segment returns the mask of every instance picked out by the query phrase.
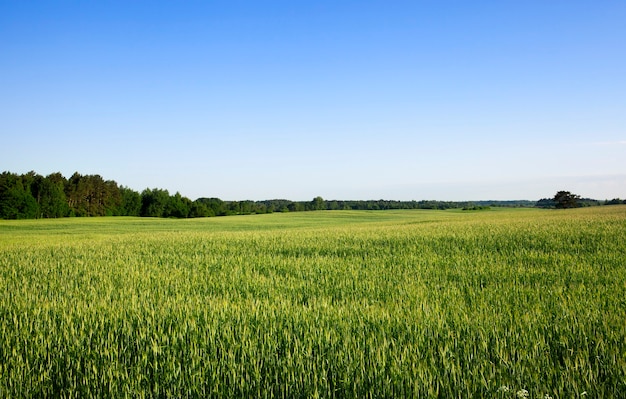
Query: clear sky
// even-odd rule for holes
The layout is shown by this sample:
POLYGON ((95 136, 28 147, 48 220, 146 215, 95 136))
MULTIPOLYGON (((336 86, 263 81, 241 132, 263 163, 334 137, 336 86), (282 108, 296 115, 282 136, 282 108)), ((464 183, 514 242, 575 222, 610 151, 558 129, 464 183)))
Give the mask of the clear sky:
POLYGON ((309 200, 318 195, 326 199, 470 200, 491 199, 536 199, 553 196, 560 189, 596 199, 626 198, 626 1, 614 1, 416 1, 12 1, 0 0, 0 170, 21 173, 97 174, 134 189, 161 188, 190 197, 218 197, 225 200, 272 199, 309 200))

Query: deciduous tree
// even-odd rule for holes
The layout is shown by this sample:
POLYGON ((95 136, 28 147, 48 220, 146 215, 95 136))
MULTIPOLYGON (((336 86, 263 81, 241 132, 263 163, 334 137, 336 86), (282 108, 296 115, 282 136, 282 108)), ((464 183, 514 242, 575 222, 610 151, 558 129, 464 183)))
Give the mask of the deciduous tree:
POLYGON ((556 193, 554 199, 555 207, 560 209, 580 207, 580 196, 573 194, 568 191, 560 191, 556 193))

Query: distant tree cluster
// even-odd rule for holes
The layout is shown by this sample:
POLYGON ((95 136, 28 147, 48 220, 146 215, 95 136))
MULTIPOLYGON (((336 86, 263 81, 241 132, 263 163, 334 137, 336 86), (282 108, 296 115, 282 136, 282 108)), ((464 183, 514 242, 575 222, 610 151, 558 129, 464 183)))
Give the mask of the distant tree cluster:
POLYGON ((166 190, 156 188, 144 190, 140 193, 110 180, 105 180, 99 175, 82 175, 76 172, 68 180, 60 173, 55 173, 45 176, 32 172, 20 175, 4 171, 0 176, 0 219, 20 219, 101 216, 130 216, 188 218, 268 213, 279 212, 294 212, 320 210, 380 210, 403 209, 443 209, 462 208, 468 210, 488 209, 492 206, 517 207, 569 208, 582 206, 624 204, 626 200, 615 199, 601 203, 595 200, 585 199, 566 191, 559 191, 554 198, 542 199, 537 202, 527 201, 492 201, 460 202, 427 200, 417 201, 373 200, 326 200, 319 196, 310 201, 293 201, 282 199, 258 201, 224 201, 218 198, 200 198, 193 201, 177 192, 173 196, 166 190))
POLYGON ((604 205, 613 205, 626 204, 626 199, 622 200, 619 198, 615 198, 611 200, 606 200, 604 203, 604 205))
POLYGON ((78 216, 134 216, 179 217, 209 216, 210 212, 204 205, 195 203, 179 194, 171 195, 166 190, 154 189, 147 189, 139 193, 127 187, 119 186, 115 181, 105 180, 99 175, 82 175, 75 172, 68 180, 58 172, 44 177, 34 172, 20 175, 4 171, 0 176, 0 218, 7 219, 52 218, 78 216))
POLYGON ((622 200, 618 198, 610 200, 600 201, 588 198, 582 198, 578 195, 572 193, 568 191, 558 191, 553 198, 545 198, 538 200, 535 207, 544 208, 550 208, 563 209, 594 206, 607 205, 626 204, 626 200, 622 200))

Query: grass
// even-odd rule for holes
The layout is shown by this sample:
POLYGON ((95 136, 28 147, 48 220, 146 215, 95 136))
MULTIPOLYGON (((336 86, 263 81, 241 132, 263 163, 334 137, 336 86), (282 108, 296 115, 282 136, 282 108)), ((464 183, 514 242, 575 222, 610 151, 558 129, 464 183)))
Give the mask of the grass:
POLYGON ((612 206, 559 211, 536 210, 432 211, 333 211, 184 220, 124 218, 99 218, 0 222, 0 383, 0 397, 460 397, 569 397, 620 397, 626 390, 626 207, 612 206))

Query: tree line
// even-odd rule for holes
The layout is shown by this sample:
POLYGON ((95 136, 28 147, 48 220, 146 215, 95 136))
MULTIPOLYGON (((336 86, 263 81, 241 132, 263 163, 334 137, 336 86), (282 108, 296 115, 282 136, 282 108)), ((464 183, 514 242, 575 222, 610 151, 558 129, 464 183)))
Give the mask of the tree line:
MULTIPOLYGON (((535 206, 558 207, 558 198, 538 201, 493 201, 459 202, 425 200, 419 201, 363 200, 346 201, 342 200, 326 200, 319 196, 310 201, 293 201, 282 199, 258 201, 224 201, 218 198, 199 198, 193 201, 177 192, 172 195, 167 190, 155 188, 139 192, 110 180, 105 180, 99 175, 82 175, 77 172, 67 179, 59 172, 43 176, 32 171, 21 175, 9 172, 0 173, 0 219, 21 219, 102 216, 130 216, 188 218, 283 212, 294 212, 320 210, 377 210, 400 209, 447 209, 456 208, 473 209, 490 206, 527 207, 535 206)), ((606 203, 623 203, 618 198, 606 203)), ((589 205, 591 200, 582 200, 582 204, 589 205)))
POLYGON ((601 201, 588 198, 582 198, 578 195, 567 191, 558 191, 553 198, 545 198, 538 200, 535 207, 542 208, 550 208, 563 209, 594 206, 626 204, 626 200, 623 200, 616 198, 609 200, 601 201))
POLYGON ((97 216, 126 216, 171 217, 180 218, 213 216, 211 209, 202 202, 189 200, 178 193, 172 195, 165 189, 146 189, 140 193, 124 186, 118 185, 115 181, 103 179, 100 175, 82 175, 77 172, 67 179, 60 173, 55 173, 45 176, 32 172, 20 175, 4 171, 0 176, 0 218, 11 219, 48 218, 97 216))

